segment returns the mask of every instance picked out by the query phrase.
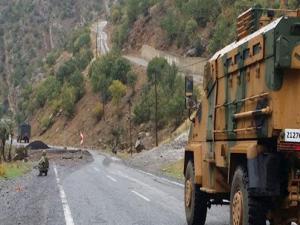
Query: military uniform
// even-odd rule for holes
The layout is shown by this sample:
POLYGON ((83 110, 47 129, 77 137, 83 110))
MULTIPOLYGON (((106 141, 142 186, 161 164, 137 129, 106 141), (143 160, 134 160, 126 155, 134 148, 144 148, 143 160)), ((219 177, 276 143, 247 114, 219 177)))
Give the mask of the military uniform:
POLYGON ((46 177, 48 172, 49 166, 49 161, 46 155, 46 153, 44 150, 41 158, 38 163, 39 175, 40 176, 42 176, 44 173, 46 177))

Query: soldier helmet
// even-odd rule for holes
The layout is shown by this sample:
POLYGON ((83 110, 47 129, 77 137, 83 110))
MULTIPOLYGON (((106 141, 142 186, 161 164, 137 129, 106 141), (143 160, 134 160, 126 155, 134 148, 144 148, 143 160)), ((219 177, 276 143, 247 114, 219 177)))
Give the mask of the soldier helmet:
POLYGON ((43 157, 44 156, 46 156, 46 151, 44 149, 42 152, 43 157))

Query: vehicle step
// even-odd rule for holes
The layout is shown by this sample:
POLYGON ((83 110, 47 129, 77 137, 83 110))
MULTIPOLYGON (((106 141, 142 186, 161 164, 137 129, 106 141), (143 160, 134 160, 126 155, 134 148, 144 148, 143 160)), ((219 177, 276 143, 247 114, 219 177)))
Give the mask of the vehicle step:
POLYGON ((214 189, 207 188, 203 187, 201 187, 200 190, 207 193, 212 194, 216 193, 218 192, 214 189))

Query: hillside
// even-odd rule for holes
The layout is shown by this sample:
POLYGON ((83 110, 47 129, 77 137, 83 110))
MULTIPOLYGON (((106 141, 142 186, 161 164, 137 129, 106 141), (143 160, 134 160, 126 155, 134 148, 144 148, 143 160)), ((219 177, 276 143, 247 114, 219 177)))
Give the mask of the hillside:
POLYGON ((265 8, 274 8, 285 7, 293 9, 300 7, 299 1, 293 0, 285 1, 263 0, 253 0, 249 1, 241 0, 190 0, 186 1, 176 0, 130 0, 126 1, 120 1, 120 3, 113 6, 110 20, 114 25, 112 42, 113 40, 114 45, 122 49, 126 52, 138 52, 144 43, 157 49, 167 51, 177 55, 184 55, 208 57, 221 48, 235 40, 236 34, 236 19, 239 14, 251 7, 259 5, 265 8))
POLYGON ((47 0, 4 0, 0 2, 0 23, 1 25, 0 34, 0 106, 1 112, 14 114, 19 122, 24 120, 27 115, 22 114, 20 110, 20 104, 22 104, 20 97, 22 91, 31 89, 32 83, 40 80, 47 75, 48 71, 43 68, 43 60, 48 53, 60 51, 60 49, 66 45, 66 40, 74 28, 83 26, 96 18, 103 9, 101 1, 95 0, 63 0, 55 0, 51 1, 47 0))
MULTIPOLYGON (((101 3, 95 7, 96 1, 76 1, 54 2, 49 9, 45 9, 37 2, 28 0, 23 2, 14 1, 7 5, 2 5, 1 10, 12 10, 21 9, 29 13, 17 13, 23 15, 16 21, 5 20, 5 28, 2 33, 4 60, 2 75, 2 107, 7 114, 9 108, 16 113, 17 122, 28 120, 33 125, 33 138, 44 140, 49 143, 60 145, 78 145, 80 141, 80 132, 84 134, 85 146, 110 148, 116 144, 121 149, 128 149, 130 145, 129 125, 132 127, 132 143, 138 136, 142 137, 147 148, 153 147, 155 140, 155 123, 157 118, 159 142, 164 141, 186 118, 186 112, 184 108, 184 81, 179 67, 169 65, 167 60, 160 58, 145 63, 149 66, 128 60, 127 54, 137 55, 137 61, 141 60, 140 51, 145 44, 171 55, 188 58, 192 56, 208 57, 218 49, 235 39, 235 23, 237 15, 247 8, 256 4, 271 7, 280 7, 278 2, 263 0, 248 1, 238 0, 225 1, 191 0, 187 1, 167 0, 147 0, 109 1, 110 10, 101 3), (22 38, 16 43, 12 42, 12 49, 8 48, 6 42, 11 41, 8 37, 13 26, 21 35, 19 29, 27 26, 37 33, 27 40, 22 38), (155 91, 153 74, 158 74, 158 119, 155 115, 155 91), (106 23, 105 19, 109 18, 108 25, 104 31, 99 31, 99 16, 103 10, 101 25, 106 23), (41 41, 40 48, 30 48, 34 41, 41 41), (37 53, 27 59, 28 48, 37 53), (44 20, 38 21, 37 11, 44 16, 44 20), (106 55, 94 54, 104 48, 106 55), (19 27, 21 19, 28 22, 19 27), (107 35, 109 44, 103 42, 107 35), (27 3, 33 7, 27 9, 27 3), (37 26, 33 28, 30 21, 37 26), (15 58, 14 52, 20 56, 15 58), (131 103, 129 113, 129 99, 131 103)), ((299 7, 297 2, 289 1, 287 6, 291 8, 299 7)), ((202 94, 196 90, 198 96, 202 94)))

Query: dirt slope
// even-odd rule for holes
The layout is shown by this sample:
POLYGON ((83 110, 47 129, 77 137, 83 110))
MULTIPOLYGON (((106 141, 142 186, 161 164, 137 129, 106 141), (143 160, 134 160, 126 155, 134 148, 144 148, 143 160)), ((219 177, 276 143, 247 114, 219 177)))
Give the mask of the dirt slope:
MULTIPOLYGON (((128 145, 129 135, 128 128, 129 130, 129 123, 127 119, 129 114, 128 107, 126 100, 131 93, 131 90, 127 89, 127 95, 123 99, 120 106, 121 113, 125 115, 121 118, 118 117, 117 112, 117 107, 109 103, 105 108, 105 118, 98 122, 94 116, 93 111, 96 103, 100 101, 98 95, 93 92, 89 81, 86 81, 86 93, 82 99, 77 103, 75 116, 70 121, 60 113, 56 114, 54 124, 43 134, 40 125, 40 120, 50 110, 46 107, 38 112, 35 117, 31 119, 33 139, 45 141, 45 142, 53 145, 80 146, 80 132, 82 132, 84 136, 84 147, 90 147, 94 148, 99 147, 105 148, 112 137, 111 134, 111 129, 117 125, 119 125, 124 128, 124 136, 122 143, 126 146, 128 145)), ((138 97, 142 86, 146 80, 145 69, 142 67, 134 67, 134 71, 138 74, 138 79, 136 87, 136 93, 133 98, 133 103, 138 97)), ((133 127, 133 137, 137 138, 137 133, 142 130, 138 127, 133 127)))

